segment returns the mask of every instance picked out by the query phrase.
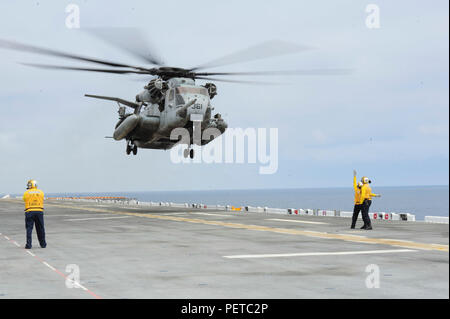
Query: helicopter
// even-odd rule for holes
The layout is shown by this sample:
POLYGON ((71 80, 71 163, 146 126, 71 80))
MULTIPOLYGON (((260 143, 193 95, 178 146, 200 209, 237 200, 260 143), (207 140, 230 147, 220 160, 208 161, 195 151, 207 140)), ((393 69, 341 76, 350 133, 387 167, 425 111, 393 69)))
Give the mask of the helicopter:
POLYGON ((246 72, 203 72, 204 69, 309 50, 311 48, 277 40, 268 41, 191 68, 168 67, 142 43, 146 41, 135 31, 131 35, 128 31, 120 40, 116 33, 115 38, 98 32, 94 35, 129 52, 154 67, 138 66, 83 56, 8 40, 0 40, 1 48, 63 58, 105 66, 110 68, 66 66, 30 63, 21 63, 28 66, 46 69, 68 70, 117 74, 138 74, 152 77, 141 92, 136 95, 134 101, 112 96, 85 94, 86 97, 112 101, 118 104, 119 120, 115 126, 112 138, 117 141, 126 140, 126 155, 136 155, 139 148, 165 150, 170 149, 179 143, 186 143, 187 147, 184 151, 184 157, 194 158, 193 144, 205 145, 225 132, 228 125, 219 113, 212 115, 213 108, 211 101, 217 94, 217 86, 212 82, 223 82, 257 84, 270 84, 272 83, 219 78, 212 76, 262 76, 285 75, 338 75, 347 74, 352 70, 346 69, 322 69, 246 72), (218 133, 207 140, 194 141, 195 123, 199 123, 201 132, 214 128, 218 133), (185 128, 189 133, 190 138, 186 141, 171 138, 171 132, 178 128, 185 128), (195 80, 205 80, 212 81, 202 85, 197 84, 195 80), (134 39, 134 46, 126 42, 134 39), (127 107, 133 111, 127 113, 127 107))

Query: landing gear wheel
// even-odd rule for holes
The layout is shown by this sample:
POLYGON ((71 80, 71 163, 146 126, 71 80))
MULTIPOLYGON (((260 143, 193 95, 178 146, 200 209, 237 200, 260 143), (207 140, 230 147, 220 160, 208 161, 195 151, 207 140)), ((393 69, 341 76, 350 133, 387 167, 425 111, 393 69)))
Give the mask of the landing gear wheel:
POLYGON ((138 147, 135 145, 134 145, 132 150, 133 154, 133 155, 137 155, 138 147))
POLYGON ((189 150, 187 147, 183 152, 184 158, 187 158, 189 155, 189 150))
POLYGON ((194 149, 190 149, 189 154, 190 158, 193 159, 194 157, 194 149))
POLYGON ((126 150, 126 154, 129 155, 130 155, 130 154, 132 150, 131 145, 129 144, 127 144, 126 150))

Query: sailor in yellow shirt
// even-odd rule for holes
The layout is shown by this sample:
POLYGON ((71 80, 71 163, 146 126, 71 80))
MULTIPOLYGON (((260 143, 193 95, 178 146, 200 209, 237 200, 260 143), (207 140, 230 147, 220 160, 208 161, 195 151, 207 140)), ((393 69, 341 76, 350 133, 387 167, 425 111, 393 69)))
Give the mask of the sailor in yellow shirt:
POLYGON ((367 230, 372 230, 371 222, 370 220, 369 213, 369 209, 372 201, 372 197, 381 197, 381 195, 377 194, 373 194, 370 186, 369 185, 371 182, 368 177, 362 177, 361 181, 363 184, 361 188, 361 194, 360 203, 362 207, 362 215, 364 222, 364 226, 361 228, 367 230))
POLYGON ((44 209, 44 193, 37 188, 36 180, 29 180, 27 183, 27 192, 26 190, 23 196, 23 199, 25 203, 25 215, 26 237, 26 249, 31 249, 32 245, 32 235, 33 225, 36 225, 36 231, 39 242, 41 247, 44 248, 46 247, 45 233, 43 213, 44 209))
POLYGON ((361 188, 363 184, 362 182, 357 182, 357 177, 356 179, 357 174, 355 170, 353 172, 353 178, 354 198, 354 207, 352 219, 351 229, 354 229, 360 212, 362 211, 361 198, 361 188))

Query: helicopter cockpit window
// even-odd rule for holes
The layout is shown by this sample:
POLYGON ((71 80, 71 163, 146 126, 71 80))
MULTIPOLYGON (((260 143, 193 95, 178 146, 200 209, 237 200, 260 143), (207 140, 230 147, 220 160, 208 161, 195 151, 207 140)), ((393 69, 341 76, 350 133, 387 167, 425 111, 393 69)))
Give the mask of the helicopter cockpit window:
POLYGON ((169 93, 169 101, 173 101, 174 97, 174 91, 172 88, 169 93))
POLYGON ((177 93, 175 97, 176 99, 176 105, 184 105, 185 103, 185 102, 182 96, 178 94, 177 93))
POLYGON ((178 87, 176 88, 177 94, 184 94, 188 93, 193 94, 199 94, 208 96, 208 92, 206 88, 201 87, 178 87))

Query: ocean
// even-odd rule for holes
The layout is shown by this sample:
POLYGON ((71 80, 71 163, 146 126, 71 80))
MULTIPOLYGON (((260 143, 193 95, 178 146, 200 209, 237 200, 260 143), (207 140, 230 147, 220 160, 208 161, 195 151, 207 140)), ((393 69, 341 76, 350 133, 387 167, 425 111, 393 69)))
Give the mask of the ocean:
MULTIPOLYGON (((185 191, 154 191, 130 192, 71 193, 45 194, 49 196, 124 196, 142 201, 186 203, 200 203, 210 205, 218 204, 222 205, 274 207, 283 208, 300 208, 323 209, 353 211, 353 188, 326 188, 274 189, 221 190, 185 191)), ((373 187, 373 192, 381 194, 382 198, 373 198, 370 212, 391 212, 416 214, 416 220, 424 220, 425 215, 442 216, 449 216, 449 186, 407 186, 405 187, 373 187)))

